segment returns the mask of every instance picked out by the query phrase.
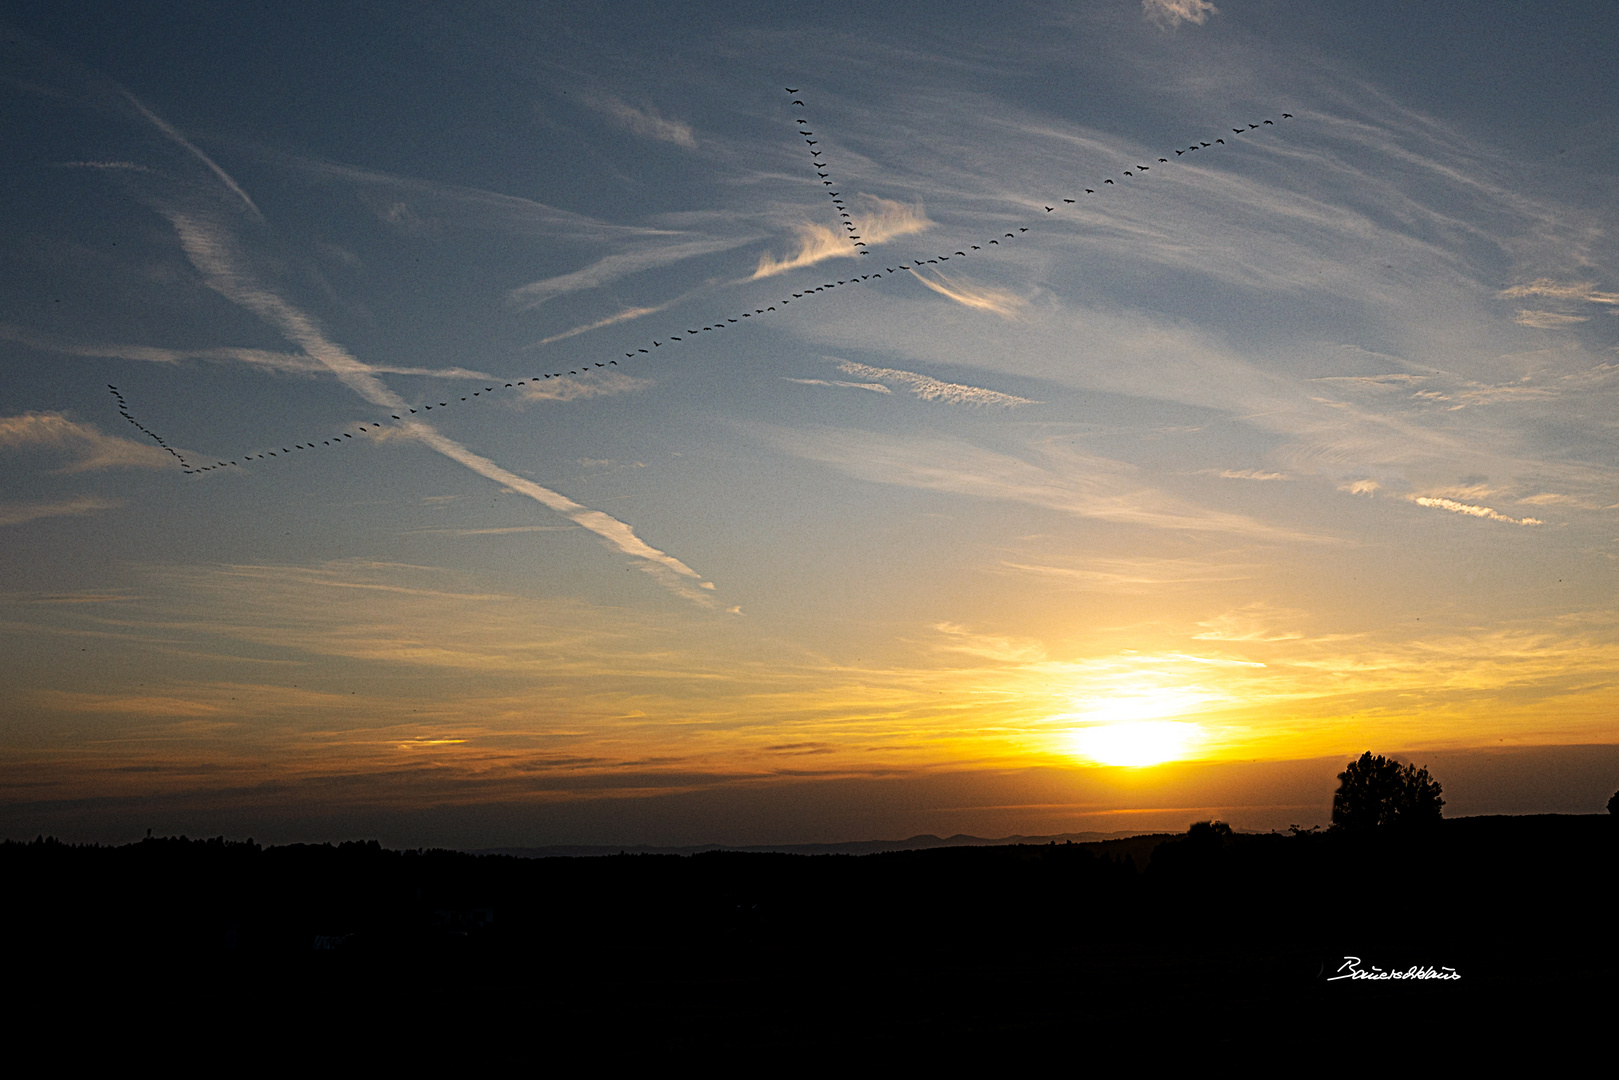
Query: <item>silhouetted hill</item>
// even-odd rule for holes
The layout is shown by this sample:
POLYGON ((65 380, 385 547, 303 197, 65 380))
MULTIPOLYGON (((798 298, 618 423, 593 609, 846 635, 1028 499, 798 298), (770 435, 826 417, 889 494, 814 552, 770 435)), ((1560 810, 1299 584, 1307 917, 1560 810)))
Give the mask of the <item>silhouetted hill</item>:
POLYGON ((690 855, 719 851, 813 855, 830 854, 864 855, 885 852, 925 850, 944 847, 1061 843, 1092 843, 1149 834, 1132 831, 1067 833, 1035 836, 1015 835, 998 838, 985 838, 962 834, 944 838, 927 833, 900 840, 883 840, 775 845, 727 845, 713 844, 682 846, 632 845, 564 845, 476 849, 469 853, 480 855, 506 855, 524 858, 575 857, 596 857, 623 854, 653 854, 690 855))
POLYGON ((1359 838, 1330 833, 1243 835, 1210 830, 1079 843, 951 844, 851 855, 718 850, 577 858, 386 850, 373 842, 264 848, 249 841, 154 839, 120 847, 72 846, 45 840, 0 845, 0 910, 12 932, 6 960, 14 982, 91 1010, 113 1007, 135 971, 143 994, 183 1004, 189 1016, 339 1015, 356 1024, 418 1015, 541 1039, 634 1038, 697 1046, 722 1027, 727 1045, 778 1048, 833 1033, 846 1046, 903 1037, 937 1047, 1036 1039, 1081 1030, 1109 1038, 1158 1039, 1170 1017, 1176 1036, 1226 1047, 1257 1036, 1284 1041, 1410 1024, 1506 1023, 1580 995, 1599 1000, 1618 952, 1611 908, 1619 834, 1610 815, 1448 819, 1429 832, 1359 838), (1459 979, 1395 981, 1333 980, 1351 955, 1367 970, 1452 969, 1459 979))

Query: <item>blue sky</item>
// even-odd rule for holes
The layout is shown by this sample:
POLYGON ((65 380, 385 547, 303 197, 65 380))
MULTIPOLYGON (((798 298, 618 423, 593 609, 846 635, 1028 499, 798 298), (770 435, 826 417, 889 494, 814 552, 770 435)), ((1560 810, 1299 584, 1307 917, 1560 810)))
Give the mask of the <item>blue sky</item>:
MULTIPOLYGON (((114 839, 142 826, 307 838, 367 828, 399 842, 788 841, 913 832, 1032 832, 1172 826, 1213 815, 1253 829, 1324 818, 1335 768, 1364 749, 1411 755, 1592 755, 1615 741, 1615 275, 1612 5, 1151 2, 1061 5, 365 5, 5 6, 0 416, 5 810, 9 830, 114 839)), ((1589 809, 1564 784, 1450 788, 1453 810, 1589 809)))

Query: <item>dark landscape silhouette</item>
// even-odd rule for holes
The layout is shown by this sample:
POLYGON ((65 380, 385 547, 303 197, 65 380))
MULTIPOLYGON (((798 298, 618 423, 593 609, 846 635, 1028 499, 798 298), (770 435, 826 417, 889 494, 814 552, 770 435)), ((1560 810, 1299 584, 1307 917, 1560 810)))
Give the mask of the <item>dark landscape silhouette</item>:
POLYGON ((1619 949, 1610 903, 1619 847, 1619 815, 1436 818, 1425 828, 1317 828, 1248 835, 1208 820, 1184 832, 1099 840, 930 847, 855 855, 720 850, 537 858, 440 850, 387 850, 374 841, 264 847, 250 840, 155 838, 120 846, 72 845, 45 838, 0 845, 13 970, 93 996, 99 972, 131 971, 192 1005, 346 1010, 355 1016, 429 1007, 559 1034, 634 1032, 640 1037, 699 1043, 721 1018, 733 1042, 772 1044, 817 1033, 860 1046, 892 1035, 964 1043, 1085 1030, 1144 1033, 1172 1014, 1179 1034, 1219 1045, 1242 1035, 1241 1024, 1287 1022, 1279 1038, 1319 1034, 1375 1017, 1419 1026, 1494 1015, 1605 992, 1619 949), (1352 956, 1362 971, 1434 974, 1368 984, 1339 974, 1352 956))

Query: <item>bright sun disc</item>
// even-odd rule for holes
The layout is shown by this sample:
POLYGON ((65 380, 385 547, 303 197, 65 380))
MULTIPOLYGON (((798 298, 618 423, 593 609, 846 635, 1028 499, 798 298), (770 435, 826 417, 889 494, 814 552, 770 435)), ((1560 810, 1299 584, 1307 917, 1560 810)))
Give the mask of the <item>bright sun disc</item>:
POLYGON ((1197 726, 1191 723, 1168 721, 1133 721, 1104 724, 1076 730, 1072 737, 1074 749, 1082 756, 1100 764, 1115 766, 1150 766, 1179 758, 1198 734, 1197 726))

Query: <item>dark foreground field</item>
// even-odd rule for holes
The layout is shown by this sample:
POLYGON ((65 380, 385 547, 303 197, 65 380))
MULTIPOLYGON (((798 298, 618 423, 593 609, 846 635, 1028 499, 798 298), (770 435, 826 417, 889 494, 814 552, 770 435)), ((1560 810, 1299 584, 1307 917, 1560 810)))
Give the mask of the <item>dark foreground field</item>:
POLYGON ((528 1047, 592 1044, 623 1053, 824 1052, 910 1045, 940 1051, 1048 1045, 1127 1047, 1133 1055, 1192 1048, 1232 1054, 1257 1045, 1332 1048, 1370 1035, 1426 1045, 1439 1054, 1527 1024, 1572 1023, 1584 1006, 1612 1000, 1619 823, 1604 815, 1450 819, 1427 835, 1360 840, 1336 835, 1222 835, 1212 830, 1094 844, 949 848, 859 856, 729 853, 530 859, 438 851, 394 852, 369 844, 262 848, 249 842, 159 839, 121 847, 71 847, 47 841, 0 846, 9 985, 31 988, 29 1016, 193 1025, 268 1024, 292 1039, 322 1029, 495 1036, 528 1047), (1334 981, 1349 956, 1365 970, 1454 969, 1457 980, 1334 981))

